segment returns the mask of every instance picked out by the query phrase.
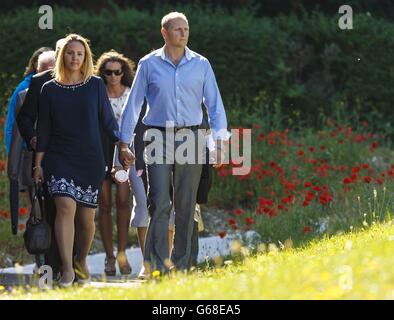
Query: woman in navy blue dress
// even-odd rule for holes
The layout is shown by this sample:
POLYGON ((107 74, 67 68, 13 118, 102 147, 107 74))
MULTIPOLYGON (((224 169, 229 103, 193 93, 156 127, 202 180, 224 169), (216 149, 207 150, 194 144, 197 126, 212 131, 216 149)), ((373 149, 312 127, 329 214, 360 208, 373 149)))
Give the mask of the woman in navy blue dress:
POLYGON ((93 66, 92 55, 87 40, 80 36, 74 34, 66 37, 65 43, 57 58, 54 79, 44 84, 41 91, 39 107, 36 162, 34 169, 34 177, 36 182, 43 181, 47 184, 49 192, 54 198, 56 208, 55 233, 62 262, 62 277, 58 283, 64 287, 71 286, 75 278, 75 272, 79 282, 86 282, 90 280, 90 276, 86 261, 93 239, 95 229, 94 218, 99 196, 106 170, 100 131, 101 127, 113 143, 117 142, 118 127, 108 98, 103 80, 93 75, 93 66), (74 264, 76 268, 74 273, 73 264, 73 245, 75 239, 75 246, 74 251, 75 257, 74 264))

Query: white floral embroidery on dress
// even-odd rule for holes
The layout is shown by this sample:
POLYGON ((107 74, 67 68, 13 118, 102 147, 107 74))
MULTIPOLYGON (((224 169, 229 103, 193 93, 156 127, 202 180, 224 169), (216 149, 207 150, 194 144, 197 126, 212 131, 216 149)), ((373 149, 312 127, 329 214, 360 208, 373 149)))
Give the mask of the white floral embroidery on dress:
POLYGON ((47 182, 49 188, 49 192, 52 194, 60 193, 61 194, 67 194, 72 196, 76 201, 85 203, 90 204, 96 205, 98 200, 98 189, 92 192, 92 188, 89 184, 88 190, 84 190, 79 186, 75 186, 74 182, 71 178, 71 182, 69 182, 64 178, 56 180, 54 176, 51 176, 51 180, 47 182))

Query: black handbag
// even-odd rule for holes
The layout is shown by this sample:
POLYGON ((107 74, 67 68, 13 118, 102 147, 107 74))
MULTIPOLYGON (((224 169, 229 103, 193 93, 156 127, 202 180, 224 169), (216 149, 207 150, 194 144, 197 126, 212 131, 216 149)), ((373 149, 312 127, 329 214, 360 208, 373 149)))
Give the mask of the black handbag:
POLYGON ((41 184, 38 185, 35 185, 35 192, 33 197, 32 206, 29 219, 27 220, 25 232, 23 233, 24 243, 28 253, 36 255, 45 253, 49 250, 51 243, 51 226, 47 223, 46 218, 44 206, 44 193, 43 188, 41 184))

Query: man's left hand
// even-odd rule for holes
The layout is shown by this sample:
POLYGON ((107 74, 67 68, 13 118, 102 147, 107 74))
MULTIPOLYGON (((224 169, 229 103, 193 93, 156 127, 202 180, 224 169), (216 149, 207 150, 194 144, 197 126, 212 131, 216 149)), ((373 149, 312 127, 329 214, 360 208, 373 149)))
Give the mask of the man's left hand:
POLYGON ((210 160, 209 162, 211 165, 212 163, 214 168, 217 168, 223 165, 225 160, 225 150, 221 148, 215 148, 215 150, 211 151, 210 154, 210 160))

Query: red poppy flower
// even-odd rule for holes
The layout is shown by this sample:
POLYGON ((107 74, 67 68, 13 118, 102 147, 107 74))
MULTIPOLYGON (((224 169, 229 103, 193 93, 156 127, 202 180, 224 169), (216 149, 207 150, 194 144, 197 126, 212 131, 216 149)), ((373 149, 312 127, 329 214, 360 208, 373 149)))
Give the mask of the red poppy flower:
POLYGON ((306 181, 304 184, 305 187, 311 187, 312 185, 313 184, 309 181, 306 181))
POLYGON ((360 167, 358 166, 356 166, 352 168, 352 173, 355 174, 359 172, 360 171, 360 167))
POLYGON ((228 171, 224 168, 226 167, 223 167, 223 166, 219 168, 218 171, 218 176, 221 177, 226 177, 228 175, 228 171))
POLYGON ((255 220, 254 219, 250 217, 246 217, 245 220, 246 225, 250 225, 255 224, 255 220))
POLYGON ((329 204, 327 203, 333 200, 333 197, 331 195, 327 194, 322 194, 324 195, 320 195, 319 200, 320 204, 325 205, 329 204))
POLYGON ((271 218, 277 215, 277 211, 275 209, 271 209, 268 213, 269 217, 271 218))
POLYGON ((368 176, 365 176, 364 178, 364 182, 368 183, 369 184, 372 180, 372 178, 368 176))
POLYGON ((9 219, 10 217, 10 213, 8 211, 2 210, 4 211, 0 211, 0 217, 1 217, 5 219, 9 219))
POLYGON ((235 225, 236 223, 235 219, 231 218, 228 219, 228 224, 231 225, 235 225))
POLYGON ((345 177, 347 178, 343 179, 343 183, 347 184, 352 183, 352 181, 349 177, 345 177))
POLYGON ((308 226, 305 226, 303 229, 303 233, 306 234, 311 232, 312 230, 312 228, 308 226))
POLYGON ((246 194, 248 197, 253 197, 253 195, 254 195, 252 191, 247 191, 246 194))
POLYGON ((240 208, 237 208, 237 210, 236 208, 234 212, 235 214, 240 216, 244 214, 244 210, 240 208))
POLYGON ((23 207, 19 208, 19 216, 22 217, 26 216, 28 212, 27 208, 23 207))
POLYGON ((309 202, 313 200, 314 198, 314 194, 312 192, 308 190, 308 191, 305 197, 305 200, 309 202))
POLYGON ((218 234, 220 238, 224 238, 226 235, 227 234, 226 231, 220 231, 218 234))
POLYGON ((378 147, 378 143, 376 142, 372 142, 370 147, 372 151, 373 150, 374 150, 378 147))

